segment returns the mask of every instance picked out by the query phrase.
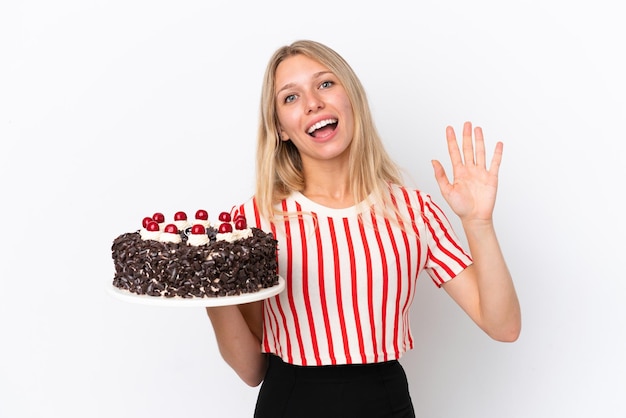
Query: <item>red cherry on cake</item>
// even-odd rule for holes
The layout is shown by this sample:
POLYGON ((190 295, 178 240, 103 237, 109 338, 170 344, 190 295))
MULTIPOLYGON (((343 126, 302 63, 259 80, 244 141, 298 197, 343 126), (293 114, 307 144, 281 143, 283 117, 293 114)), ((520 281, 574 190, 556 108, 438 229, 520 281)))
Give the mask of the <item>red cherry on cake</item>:
POLYGON ((187 220, 187 216, 185 212, 184 211, 180 211, 175 213, 174 218, 175 221, 182 221, 187 220))
POLYGON ((159 212, 156 212, 152 217, 153 220, 158 223, 163 223, 165 220, 165 218, 163 214, 159 212))
POLYGON ((233 231, 233 228, 231 224, 226 222, 221 224, 220 225, 218 231, 220 233, 229 233, 233 231))
POLYGON ((203 210, 201 209, 197 211, 195 215, 195 218, 199 220, 208 220, 208 212, 205 210, 203 210))
POLYGON ((231 221, 231 217, 230 213, 226 212, 221 212, 219 215, 218 219, 222 222, 229 222, 231 221))
POLYGON ((154 222, 154 220, 150 217, 144 217, 142 221, 142 227, 147 229, 147 226, 149 222, 154 222))
POLYGON ((179 232, 177 227, 173 224, 168 224, 164 229, 165 232, 175 234, 179 232))
POLYGON ((206 230, 204 226, 200 224, 194 224, 191 229, 191 233, 196 235, 205 234, 206 232, 206 230))
POLYGON ((247 222, 244 216, 238 216, 234 221, 234 223, 235 229, 239 230, 243 230, 247 228, 247 222))
POLYGON ((153 221, 148 222, 146 226, 146 230, 154 232, 157 231, 159 231, 159 225, 156 221, 152 220, 153 221))

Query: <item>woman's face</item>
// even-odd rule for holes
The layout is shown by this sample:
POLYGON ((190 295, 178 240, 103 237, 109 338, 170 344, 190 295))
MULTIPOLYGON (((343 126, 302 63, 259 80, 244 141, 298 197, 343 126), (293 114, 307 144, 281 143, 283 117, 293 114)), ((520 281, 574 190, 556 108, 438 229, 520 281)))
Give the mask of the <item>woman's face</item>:
POLYGON ((300 152, 303 164, 308 164, 312 162, 331 161, 344 162, 347 157, 354 130, 354 120, 352 106, 344 88, 334 74, 328 68, 316 61, 303 55, 294 55, 282 61, 277 68, 275 76, 276 94, 276 107, 282 140, 291 140, 300 152))

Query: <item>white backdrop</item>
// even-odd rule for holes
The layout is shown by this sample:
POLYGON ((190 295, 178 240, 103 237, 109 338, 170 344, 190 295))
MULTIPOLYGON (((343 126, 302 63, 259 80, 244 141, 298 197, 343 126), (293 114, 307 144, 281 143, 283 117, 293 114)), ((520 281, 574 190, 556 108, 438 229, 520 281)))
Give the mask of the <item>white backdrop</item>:
POLYGON ((523 332, 515 344, 496 343, 479 331, 450 299, 422 276, 411 315, 417 347, 403 358, 419 417, 626 417, 626 342, 625 225, 623 211, 626 93, 623 39, 626 34, 617 1, 582 2, 549 0, 514 3, 480 0, 312 2, 267 1, 23 1, 0 5, 0 164, 2 233, 0 303, 0 417, 250 417, 258 389, 245 386, 222 361, 203 308, 158 308, 117 301, 104 291, 113 274, 109 245, 117 234, 134 229, 145 214, 205 208, 214 214, 244 200, 252 193, 256 124, 262 73, 273 49, 302 37, 326 42, 347 58, 365 84, 381 134, 394 158, 406 169, 412 184, 439 196, 429 161, 435 157, 448 163, 443 132, 449 123, 459 130, 466 119, 483 126, 490 150, 501 139, 505 150, 495 222, 517 286, 523 309, 523 332))

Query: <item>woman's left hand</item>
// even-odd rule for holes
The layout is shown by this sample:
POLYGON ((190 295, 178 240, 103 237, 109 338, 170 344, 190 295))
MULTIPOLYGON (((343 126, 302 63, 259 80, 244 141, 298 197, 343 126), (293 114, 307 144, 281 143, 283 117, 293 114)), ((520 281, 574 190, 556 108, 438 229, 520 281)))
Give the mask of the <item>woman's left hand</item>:
POLYGON ((486 160, 484 139, 481 127, 472 128, 471 122, 465 122, 463 128, 462 155, 458 145, 454 129, 450 125, 446 129, 446 135, 449 153, 452 165, 453 180, 450 182, 441 163, 436 160, 432 161, 435 173, 435 177, 444 198, 453 211, 464 221, 491 221, 496 198, 498 183, 498 173, 502 157, 503 145, 501 141, 497 143, 489 168, 486 167, 486 160))

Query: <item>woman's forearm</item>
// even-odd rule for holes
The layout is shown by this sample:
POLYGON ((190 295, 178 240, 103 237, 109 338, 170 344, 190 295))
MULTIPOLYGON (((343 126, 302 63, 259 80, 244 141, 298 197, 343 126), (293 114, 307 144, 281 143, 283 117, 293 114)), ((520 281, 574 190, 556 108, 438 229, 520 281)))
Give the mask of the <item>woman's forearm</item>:
POLYGON ((486 221, 482 222, 464 223, 463 225, 474 262, 479 302, 479 313, 483 327, 493 338, 503 341, 514 341, 519 335, 521 327, 521 317, 520 306, 511 275, 509 271, 496 236, 495 230, 492 222, 486 221))
POLYGON ((240 377, 245 383, 251 386, 257 386, 263 380, 267 367, 267 356, 261 350, 262 326, 262 303, 217 307, 207 307, 206 310, 211 322, 217 339, 218 347, 223 358, 240 377))

